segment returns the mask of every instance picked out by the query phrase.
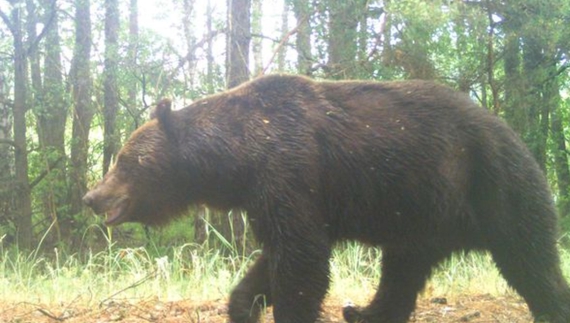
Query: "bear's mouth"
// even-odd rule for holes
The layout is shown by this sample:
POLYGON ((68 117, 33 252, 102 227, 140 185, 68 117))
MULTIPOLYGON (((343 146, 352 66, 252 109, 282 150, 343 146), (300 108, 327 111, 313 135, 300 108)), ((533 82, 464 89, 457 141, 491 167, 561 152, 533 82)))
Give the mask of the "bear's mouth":
POLYGON ((128 208, 129 203, 129 199, 126 197, 121 198, 114 202, 111 208, 105 212, 106 214, 106 219, 104 223, 107 226, 115 226, 127 221, 128 219, 128 212, 126 212, 128 208))

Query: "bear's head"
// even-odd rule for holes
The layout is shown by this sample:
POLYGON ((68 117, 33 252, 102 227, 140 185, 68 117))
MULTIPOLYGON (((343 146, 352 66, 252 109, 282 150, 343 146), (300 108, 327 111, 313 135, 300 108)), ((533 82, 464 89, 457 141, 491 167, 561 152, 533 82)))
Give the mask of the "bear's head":
POLYGON ((172 136, 173 121, 170 109, 171 104, 170 100, 163 100, 156 106, 151 120, 143 125, 134 132, 119 153, 113 166, 100 182, 83 197, 84 203, 93 209, 96 214, 106 214, 107 218, 105 224, 110 226, 128 222, 138 222, 151 225, 158 225, 166 223, 173 218, 186 210, 188 204, 183 175, 180 165, 181 158, 175 140, 172 136))

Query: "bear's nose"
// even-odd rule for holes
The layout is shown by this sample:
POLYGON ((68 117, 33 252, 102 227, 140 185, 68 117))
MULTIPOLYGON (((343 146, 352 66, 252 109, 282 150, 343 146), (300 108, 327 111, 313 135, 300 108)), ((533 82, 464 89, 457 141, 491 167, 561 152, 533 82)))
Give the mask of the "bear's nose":
POLYGON ((83 203, 89 207, 93 208, 94 197, 92 192, 87 192, 82 199, 83 203))

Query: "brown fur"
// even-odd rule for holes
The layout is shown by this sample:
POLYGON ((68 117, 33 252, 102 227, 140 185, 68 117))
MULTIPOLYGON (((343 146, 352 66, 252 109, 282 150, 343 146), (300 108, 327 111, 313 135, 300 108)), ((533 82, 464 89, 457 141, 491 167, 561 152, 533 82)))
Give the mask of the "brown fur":
POLYGON ((204 203, 217 208, 241 208, 246 210, 256 236, 263 245, 263 254, 232 293, 229 308, 230 320, 235 323, 257 322, 262 294, 266 305, 274 305, 275 322, 311 323, 316 320, 329 283, 329 255, 334 242, 345 240, 356 240, 382 247, 382 279, 377 293, 370 305, 363 309, 345 308, 344 315, 349 322, 405 323, 414 309, 416 297, 435 265, 457 250, 489 249, 506 280, 524 297, 535 317, 558 323, 570 321, 570 290, 561 273, 556 245, 557 219, 545 178, 528 151, 514 133, 501 121, 475 105, 465 96, 437 84, 420 81, 388 82, 317 82, 297 76, 266 76, 232 90, 202 99, 179 111, 170 111, 170 101, 163 101, 157 107, 156 118, 135 132, 120 153, 116 165, 84 200, 97 211, 120 215, 107 220, 112 224, 134 221, 150 224, 162 224, 179 215, 191 204, 204 203))

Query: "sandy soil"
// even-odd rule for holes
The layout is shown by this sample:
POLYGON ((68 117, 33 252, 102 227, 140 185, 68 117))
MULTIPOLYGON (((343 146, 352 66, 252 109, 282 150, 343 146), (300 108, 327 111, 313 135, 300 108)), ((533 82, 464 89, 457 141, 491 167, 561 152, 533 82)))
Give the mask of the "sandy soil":
MULTIPOLYGON (((49 305, 29 303, 8 304, 0 302, 0 322, 12 323, 37 322, 68 322, 72 323, 95 322, 163 322, 167 323, 182 322, 198 323, 205 322, 219 323, 228 321, 225 300, 217 300, 198 303, 189 301, 163 302, 153 299, 131 301, 115 299, 92 307, 81 306, 81 304, 53 304, 49 305)), ((448 322, 497 323, 524 323, 532 322, 527 306, 521 299, 513 297, 493 297, 489 295, 464 295, 451 299, 440 298, 420 299, 416 310, 410 322, 433 322, 444 323, 448 322)), ((341 312, 342 303, 329 300, 324 304, 321 323, 343 322, 341 312)), ((270 308, 262 321, 266 323, 273 322, 270 308)))

